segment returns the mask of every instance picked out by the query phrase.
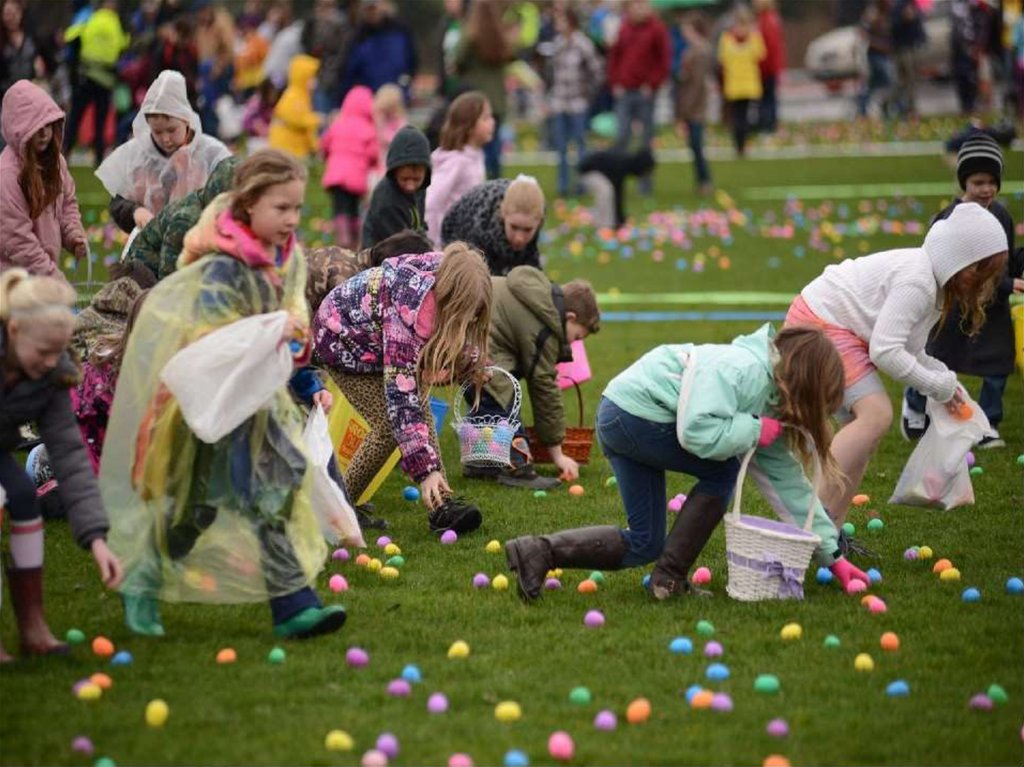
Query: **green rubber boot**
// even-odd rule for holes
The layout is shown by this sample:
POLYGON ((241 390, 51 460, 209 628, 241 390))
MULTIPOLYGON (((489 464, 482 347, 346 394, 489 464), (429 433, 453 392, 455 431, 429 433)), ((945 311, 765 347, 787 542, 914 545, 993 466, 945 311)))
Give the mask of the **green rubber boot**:
POLYGON ((276 624, 273 629, 275 636, 294 639, 304 639, 335 632, 341 628, 345 622, 347 616, 344 608, 339 605, 306 608, 282 623, 276 624))

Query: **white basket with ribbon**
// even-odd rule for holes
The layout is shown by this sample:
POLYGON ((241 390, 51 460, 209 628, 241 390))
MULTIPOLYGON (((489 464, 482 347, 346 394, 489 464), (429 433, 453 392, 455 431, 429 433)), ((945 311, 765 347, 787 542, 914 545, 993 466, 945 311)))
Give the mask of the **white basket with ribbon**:
POLYGON ((495 374, 503 374, 512 382, 514 398, 509 416, 493 415, 475 415, 463 416, 462 409, 466 393, 471 385, 468 381, 461 386, 455 397, 452 426, 458 435, 462 465, 477 467, 506 467, 511 465, 510 454, 512 440, 520 426, 519 416, 522 397, 521 388, 516 377, 500 367, 491 366, 486 369, 495 374))
MULTIPOLYGON (((777 599, 802 599, 805 574, 815 550, 821 544, 821 538, 811 531, 814 519, 813 511, 816 495, 812 494, 811 507, 802 528, 782 521, 740 514, 743 484, 748 466, 757 448, 755 447, 744 456, 739 472, 731 511, 725 515, 726 554, 728 570, 727 592, 730 597, 742 601, 759 601, 777 599)), ((820 462, 815 452, 815 487, 821 474, 820 462)))

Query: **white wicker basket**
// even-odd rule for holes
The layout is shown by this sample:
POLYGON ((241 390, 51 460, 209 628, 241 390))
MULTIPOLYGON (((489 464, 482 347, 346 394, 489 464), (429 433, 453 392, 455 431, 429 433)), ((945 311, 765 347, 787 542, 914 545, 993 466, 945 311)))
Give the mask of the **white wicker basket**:
MULTIPOLYGON (((804 577, 814 551, 821 542, 820 537, 812 532, 814 497, 803 528, 780 521, 740 514, 743 483, 749 464, 757 447, 746 454, 741 464, 731 511, 725 516, 726 552, 728 571, 727 593, 733 598, 742 601, 759 601, 777 599, 802 599, 804 577)), ((816 470, 815 487, 820 476, 820 465, 815 452, 816 470)))
POLYGON ((494 415, 463 416, 462 409, 470 383, 464 383, 456 394, 453 410, 452 426, 458 435, 462 465, 477 467, 507 467, 511 465, 510 454, 512 440, 520 426, 521 388, 517 379, 507 371, 497 366, 491 366, 486 369, 495 374, 502 374, 509 378, 513 385, 514 397, 509 417, 494 415))

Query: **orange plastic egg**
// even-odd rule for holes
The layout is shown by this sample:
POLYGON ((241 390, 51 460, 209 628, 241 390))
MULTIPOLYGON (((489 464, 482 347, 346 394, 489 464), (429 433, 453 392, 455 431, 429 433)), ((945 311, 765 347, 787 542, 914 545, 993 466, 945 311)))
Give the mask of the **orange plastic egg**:
POLYGON ((627 720, 630 724, 639 724, 647 721, 651 713, 651 703, 645 698, 639 698, 632 701, 627 708, 626 716, 627 720))

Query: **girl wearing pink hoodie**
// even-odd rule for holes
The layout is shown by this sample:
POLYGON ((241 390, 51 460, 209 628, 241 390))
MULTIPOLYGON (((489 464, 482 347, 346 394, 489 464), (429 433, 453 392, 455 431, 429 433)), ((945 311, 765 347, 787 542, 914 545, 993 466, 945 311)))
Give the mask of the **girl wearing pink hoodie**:
POLYGON ((373 92, 365 86, 357 86, 348 91, 338 115, 321 139, 321 149, 326 161, 322 183, 332 198, 337 244, 344 248, 354 249, 358 247, 361 228, 359 209, 361 199, 369 190, 368 175, 379 165, 379 147, 373 107, 373 92))
POLYGON ((34 274, 66 279, 58 266, 62 247, 81 259, 87 255, 87 241, 75 195, 75 185, 61 151, 65 119, 65 114, 45 91, 27 80, 19 80, 4 94, 2 105, 2 130, 7 146, 0 155, 0 271, 19 266, 34 274))
POLYGON ((459 96, 450 104, 440 136, 440 146, 431 154, 432 168, 431 185, 427 188, 425 215, 430 239, 440 248, 442 222, 450 207, 472 188, 485 181, 483 146, 491 141, 495 128, 495 121, 488 98, 480 91, 470 91, 459 96))

